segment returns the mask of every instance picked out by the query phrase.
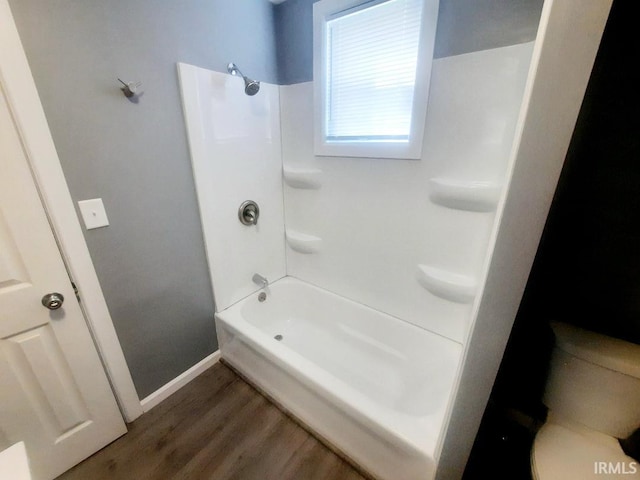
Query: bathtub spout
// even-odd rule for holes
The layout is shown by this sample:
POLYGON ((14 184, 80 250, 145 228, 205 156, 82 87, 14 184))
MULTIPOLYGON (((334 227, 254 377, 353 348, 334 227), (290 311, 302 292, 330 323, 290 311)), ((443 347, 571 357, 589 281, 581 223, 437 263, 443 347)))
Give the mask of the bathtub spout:
POLYGON ((268 280, 263 276, 257 273, 255 274, 254 274, 252 278, 253 282, 260 286, 262 287, 260 288, 266 288, 268 285, 268 280))

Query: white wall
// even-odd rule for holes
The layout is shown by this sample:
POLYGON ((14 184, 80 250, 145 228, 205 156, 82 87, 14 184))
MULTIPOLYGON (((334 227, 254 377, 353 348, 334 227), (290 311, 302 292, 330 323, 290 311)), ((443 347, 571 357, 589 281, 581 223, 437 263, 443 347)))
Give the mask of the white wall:
POLYGON ((259 273, 272 282, 285 276, 284 231, 281 148, 278 86, 262 83, 259 93, 248 97, 244 92, 244 84, 241 78, 180 63, 178 67, 189 143, 208 260, 217 311, 221 311, 260 288, 252 282, 253 273, 259 273), (259 205, 260 213, 257 225, 246 226, 239 222, 238 207, 246 200, 253 200, 259 205))
POLYGON ((528 43, 438 59, 434 61, 422 159, 418 161, 356 158, 316 157, 313 153, 313 86, 311 82, 281 87, 282 145, 287 242, 287 273, 338 294, 367 305, 462 343, 468 332, 473 303, 485 260, 497 202, 501 192, 533 46, 528 43))

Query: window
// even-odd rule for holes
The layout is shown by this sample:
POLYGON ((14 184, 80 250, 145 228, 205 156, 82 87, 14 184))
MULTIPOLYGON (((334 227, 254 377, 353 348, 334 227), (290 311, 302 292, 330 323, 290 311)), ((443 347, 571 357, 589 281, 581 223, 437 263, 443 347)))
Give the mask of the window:
POLYGON ((322 0, 314 5, 314 33, 315 145, 316 155, 392 158, 420 158, 437 15, 437 0, 322 0))

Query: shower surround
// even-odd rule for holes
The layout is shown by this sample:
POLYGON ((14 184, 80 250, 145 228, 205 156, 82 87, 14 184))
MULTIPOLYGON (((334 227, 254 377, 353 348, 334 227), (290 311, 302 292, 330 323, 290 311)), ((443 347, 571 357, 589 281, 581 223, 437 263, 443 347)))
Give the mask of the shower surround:
POLYGON ((532 42, 434 60, 422 160, 316 157, 313 152, 313 82, 281 87, 263 83, 257 96, 245 96, 241 79, 184 64, 178 66, 195 178, 217 310, 216 323, 223 358, 352 461, 382 480, 408 480, 434 477, 457 374, 488 257, 490 238, 504 184, 533 46, 532 42), (248 199, 258 203, 261 215, 256 225, 243 225, 238 219, 238 207, 248 199), (267 278, 269 286, 262 289, 251 280, 255 272, 267 278))

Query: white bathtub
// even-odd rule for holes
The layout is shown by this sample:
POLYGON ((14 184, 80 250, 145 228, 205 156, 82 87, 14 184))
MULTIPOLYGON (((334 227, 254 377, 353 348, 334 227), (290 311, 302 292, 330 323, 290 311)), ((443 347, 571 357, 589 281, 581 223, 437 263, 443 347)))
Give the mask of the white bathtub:
POLYGON ((372 475, 384 480, 426 480, 434 476, 447 408, 461 352, 459 344, 367 307, 290 277, 286 277, 269 286, 267 300, 259 303, 257 292, 216 315, 216 325, 223 358, 323 438, 372 475))

